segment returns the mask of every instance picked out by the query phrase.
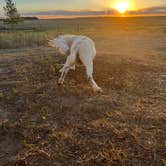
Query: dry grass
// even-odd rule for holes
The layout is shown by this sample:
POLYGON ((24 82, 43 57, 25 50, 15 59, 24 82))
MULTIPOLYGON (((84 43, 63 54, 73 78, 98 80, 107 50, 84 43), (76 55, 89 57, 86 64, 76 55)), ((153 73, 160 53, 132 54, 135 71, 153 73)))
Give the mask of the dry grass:
POLYGON ((43 34, 45 33, 39 32, 12 32, 12 31, 10 32, 0 33, 0 49, 13 49, 18 48, 31 47, 35 47, 40 46, 46 44, 47 38, 47 36, 43 34))
MULTIPOLYGON (((166 143, 166 130, 165 126, 166 112, 166 90, 165 92, 166 81, 165 77, 166 69, 164 54, 163 50, 164 46, 163 31, 152 29, 155 33, 150 35, 151 31, 148 27, 144 29, 136 29, 137 35, 132 31, 127 31, 122 27, 117 31, 113 27, 111 31, 106 25, 104 34, 94 31, 95 22, 89 27, 94 30, 86 32, 84 29, 83 33, 93 37, 97 46, 98 54, 95 64, 95 79, 104 90, 103 94, 96 94, 90 89, 86 79, 84 68, 80 65, 75 72, 71 71, 64 85, 59 87, 56 82, 59 76, 58 71, 65 59, 52 49, 44 46, 32 49, 4 50, 0 52, 0 113, 0 165, 33 165, 48 166, 56 165, 60 166, 69 165, 104 165, 102 166, 119 165, 143 166, 152 165, 157 166, 165 163, 166 143), (125 48, 132 42, 133 49, 129 49, 125 48), (159 42, 154 47, 150 47, 154 45, 154 40, 159 42), (139 48, 140 40, 143 46, 139 48), (140 33, 144 32, 141 39, 140 33)), ((85 24, 84 18, 81 25, 85 24)))

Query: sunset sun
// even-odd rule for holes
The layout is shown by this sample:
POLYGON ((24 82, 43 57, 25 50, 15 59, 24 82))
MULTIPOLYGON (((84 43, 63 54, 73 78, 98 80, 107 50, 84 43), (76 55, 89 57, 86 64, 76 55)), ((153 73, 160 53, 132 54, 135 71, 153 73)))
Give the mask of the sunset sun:
POLYGON ((125 2, 117 2, 114 6, 114 8, 122 14, 126 12, 130 7, 129 3, 125 2))

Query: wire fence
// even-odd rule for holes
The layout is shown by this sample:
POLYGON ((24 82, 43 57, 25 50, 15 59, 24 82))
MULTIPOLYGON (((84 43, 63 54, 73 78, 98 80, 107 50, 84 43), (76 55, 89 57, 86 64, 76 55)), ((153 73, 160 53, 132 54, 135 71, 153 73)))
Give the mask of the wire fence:
POLYGON ((88 32, 88 29, 83 26, 81 26, 78 24, 74 24, 64 23, 66 24, 60 23, 62 24, 54 23, 48 21, 48 25, 46 21, 45 24, 41 21, 28 21, 28 22, 16 25, 10 26, 12 25, 6 25, 1 22, 0 25, 0 49, 6 49, 13 48, 39 46, 46 45, 48 40, 58 35, 67 34, 67 33, 72 34, 78 34, 88 32))

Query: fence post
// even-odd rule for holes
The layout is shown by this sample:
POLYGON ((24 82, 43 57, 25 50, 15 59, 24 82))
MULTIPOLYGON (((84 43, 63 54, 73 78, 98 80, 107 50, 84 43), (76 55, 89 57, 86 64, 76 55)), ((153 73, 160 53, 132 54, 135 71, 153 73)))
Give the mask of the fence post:
POLYGON ((77 25, 77 30, 78 34, 80 32, 80 28, 78 23, 77 25))

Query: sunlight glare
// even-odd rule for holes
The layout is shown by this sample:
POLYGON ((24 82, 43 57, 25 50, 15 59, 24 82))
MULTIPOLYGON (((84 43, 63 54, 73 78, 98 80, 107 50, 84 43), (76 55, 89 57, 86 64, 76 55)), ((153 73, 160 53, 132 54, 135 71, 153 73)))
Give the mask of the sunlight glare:
POLYGON ((128 3, 124 2, 119 2, 115 4, 114 8, 120 12, 122 14, 126 12, 129 8, 130 6, 128 3))

